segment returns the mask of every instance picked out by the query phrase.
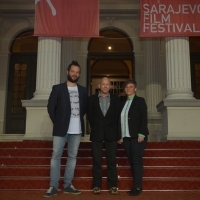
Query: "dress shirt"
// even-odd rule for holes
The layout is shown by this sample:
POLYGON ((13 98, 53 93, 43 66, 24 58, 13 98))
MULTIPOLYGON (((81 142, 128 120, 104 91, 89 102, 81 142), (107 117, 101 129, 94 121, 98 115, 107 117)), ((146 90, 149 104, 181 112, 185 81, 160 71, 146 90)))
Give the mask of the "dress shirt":
MULTIPOLYGON (((135 94, 132 95, 128 97, 123 109, 121 113, 121 124, 122 138, 125 137, 130 137, 130 135, 128 125, 128 112, 134 98, 135 94)), ((145 135, 138 133, 138 136, 141 137, 145 137, 145 135)))
POLYGON ((108 93, 106 97, 102 97, 100 91, 99 94, 98 93, 100 107, 104 116, 105 116, 110 105, 110 94, 108 93))

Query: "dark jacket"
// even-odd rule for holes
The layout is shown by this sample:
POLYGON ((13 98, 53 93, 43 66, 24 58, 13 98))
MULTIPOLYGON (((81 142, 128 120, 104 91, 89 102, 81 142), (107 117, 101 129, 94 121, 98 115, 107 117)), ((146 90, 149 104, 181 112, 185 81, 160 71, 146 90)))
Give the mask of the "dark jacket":
MULTIPOLYGON (((130 136, 135 138, 136 136, 137 138, 139 133, 145 135, 146 137, 149 133, 147 126, 148 125, 147 112, 147 106, 144 98, 140 97, 139 98, 136 94, 135 96, 128 111, 128 123, 130 136)), ((121 112, 126 102, 126 100, 121 103, 121 112)), ((119 127, 120 131, 121 133, 121 122, 119 127)))
MULTIPOLYGON (((49 115, 53 123, 53 136, 59 136, 64 137, 66 134, 68 130, 71 114, 71 106, 68 88, 66 82, 53 86, 52 91, 49 98, 47 107, 49 115)), ((84 132, 85 130, 84 125, 84 121, 83 117, 85 114, 87 110, 87 105, 88 95, 87 90, 84 86, 77 85, 79 94, 80 117, 81 123, 82 134, 84 137, 84 132)))
POLYGON ((90 138, 91 141, 105 141, 103 140, 110 141, 116 141, 120 139, 120 136, 118 132, 118 123, 120 107, 120 99, 117 95, 113 94, 110 94, 110 103, 109 107, 105 116, 103 114, 100 107, 99 99, 98 94, 96 94, 89 97, 88 115, 88 119, 90 124, 91 129, 90 138))

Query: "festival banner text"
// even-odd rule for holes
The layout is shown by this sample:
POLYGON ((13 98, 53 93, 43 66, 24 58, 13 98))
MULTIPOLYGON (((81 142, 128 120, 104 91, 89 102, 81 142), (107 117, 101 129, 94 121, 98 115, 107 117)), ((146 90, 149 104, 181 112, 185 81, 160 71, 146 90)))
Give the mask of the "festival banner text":
POLYGON ((200 36, 200 0, 140 0, 140 37, 154 37, 187 36, 200 36))

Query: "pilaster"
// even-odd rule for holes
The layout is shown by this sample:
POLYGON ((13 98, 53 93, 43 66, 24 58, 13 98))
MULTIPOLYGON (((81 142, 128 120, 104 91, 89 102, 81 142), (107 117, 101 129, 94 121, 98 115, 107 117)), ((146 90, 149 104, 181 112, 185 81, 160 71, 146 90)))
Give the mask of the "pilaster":
POLYGON ((61 82, 67 81, 66 80, 66 73, 68 65, 73 61, 71 60, 77 60, 76 57, 77 57, 76 54, 76 42, 74 38, 63 38, 61 48, 61 69, 60 78, 61 82))
POLYGON ((160 140, 161 128, 161 117, 159 112, 157 111, 156 106, 162 99, 162 89, 160 81, 161 74, 160 65, 160 42, 159 38, 148 38, 145 42, 145 52, 146 64, 145 62, 146 70, 146 101, 148 109, 148 126, 150 133, 149 137, 149 141, 158 141, 160 140))

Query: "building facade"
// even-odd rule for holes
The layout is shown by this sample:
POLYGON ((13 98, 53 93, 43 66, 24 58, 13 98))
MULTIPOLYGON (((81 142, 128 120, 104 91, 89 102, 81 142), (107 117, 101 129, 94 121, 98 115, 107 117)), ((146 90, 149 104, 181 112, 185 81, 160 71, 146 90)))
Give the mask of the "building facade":
MULTIPOLYGON (((122 82, 128 78, 133 78, 137 81, 138 85, 137 95, 145 98, 148 106, 148 124, 150 132, 149 141, 184 140, 200 140, 200 103, 198 93, 198 83, 200 86, 200 61, 198 57, 200 50, 200 42, 194 42, 188 37, 144 38, 139 38, 139 24, 140 0, 100 0, 100 33, 106 38, 100 40, 92 38, 74 38, 34 37, 32 35, 34 28, 34 10, 35 6, 34 1, 21 0, 17 1, 13 0, 0 0, 0 103, 0 140, 30 140, 34 139, 49 140, 52 138, 52 124, 49 118, 46 107, 48 98, 53 85, 66 81, 66 68, 72 60, 77 60, 81 66, 81 76, 79 83, 87 87, 90 94, 94 93, 99 79, 103 76, 109 76, 113 85, 112 90, 123 97, 122 82), (196 48, 196 52, 191 57, 191 48, 196 48), (27 38, 32 39, 17 43, 21 39, 27 38), (115 48, 114 50, 104 49, 104 47, 115 48), (107 36, 111 37, 111 40, 106 39, 107 36), (197 47, 190 47, 194 43, 197 47)), ((89 136, 87 134, 82 141, 88 141, 89 136)), ((87 133, 89 129, 86 121, 87 133)))

